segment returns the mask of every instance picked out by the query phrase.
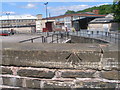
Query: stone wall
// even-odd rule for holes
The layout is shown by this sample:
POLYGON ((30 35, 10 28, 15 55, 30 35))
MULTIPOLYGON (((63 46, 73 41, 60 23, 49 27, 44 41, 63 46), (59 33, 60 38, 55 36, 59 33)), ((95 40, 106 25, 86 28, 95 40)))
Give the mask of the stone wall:
POLYGON ((79 36, 79 39, 78 36, 71 36, 71 43, 109 43, 109 42, 102 39, 98 39, 87 37, 83 37, 79 36))
MULTIPOLYGON (((31 50, 24 49, 24 50, 21 48, 26 47, 25 44, 18 45, 19 49, 14 47, 4 48, 2 50, 2 61, 1 68, 2 70, 1 75, 3 83, 2 88, 6 90, 6 89, 10 88, 13 90, 41 90, 39 89, 48 90, 50 89, 55 90, 62 89, 69 90, 73 90, 77 88, 106 88, 110 90, 110 89, 117 90, 120 88, 120 79, 119 74, 120 76, 119 60, 118 62, 119 54, 118 56, 119 51, 114 49, 114 50, 109 49, 105 44, 102 48, 102 45, 101 48, 93 49, 95 47, 89 47, 92 49, 88 49, 84 50, 79 48, 78 50, 62 50, 67 46, 71 47, 67 44, 63 44, 62 48, 59 50, 50 50, 51 46, 54 46, 54 49, 56 44, 53 45, 49 44, 49 45, 49 49, 45 50, 36 49, 36 50, 32 48, 33 43, 32 45, 31 43, 31 50)), ((37 44, 36 43, 36 47, 33 48, 37 48, 37 44)), ((76 45, 78 44, 74 45, 72 46, 78 46, 76 45)), ((43 45, 47 47, 48 47, 47 45, 43 45)), ((59 49, 59 44, 58 46, 57 46, 59 49)), ((39 47, 41 46, 42 47, 40 44, 39 47)))

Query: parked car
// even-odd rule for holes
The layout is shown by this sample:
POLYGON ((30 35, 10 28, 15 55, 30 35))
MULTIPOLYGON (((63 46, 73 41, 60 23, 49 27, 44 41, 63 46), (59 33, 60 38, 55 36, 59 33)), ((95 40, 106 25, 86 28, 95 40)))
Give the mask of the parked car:
POLYGON ((1 30, 0 32, 0 36, 9 36, 10 34, 10 32, 6 30, 1 30))

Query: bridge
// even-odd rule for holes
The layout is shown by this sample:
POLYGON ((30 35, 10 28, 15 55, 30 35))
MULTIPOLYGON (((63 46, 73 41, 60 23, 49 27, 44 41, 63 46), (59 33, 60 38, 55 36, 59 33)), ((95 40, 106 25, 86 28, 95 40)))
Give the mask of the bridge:
POLYGON ((117 45, 119 40, 119 35, 118 33, 106 32, 107 33, 99 32, 95 33, 96 32, 91 32, 85 31, 71 32, 54 32, 36 33, 32 35, 28 34, 17 34, 12 36, 4 37, 3 41, 4 40, 12 37, 13 41, 10 40, 9 42, 2 41, 2 48, 0 48, 1 54, 1 65, 0 67, 2 71, 1 72, 2 74, 0 75, 1 79, 0 88, 7 90, 10 88, 13 90, 22 90, 20 89, 27 90, 36 90, 41 89, 46 90, 53 89, 57 90, 57 88, 62 89, 71 90, 75 90, 79 88, 99 88, 112 90, 113 88, 117 90, 120 88, 120 80, 119 76, 120 72, 119 73, 120 68, 119 65, 120 65, 118 52, 119 54, 120 52, 117 45))
POLYGON ((81 31, 75 32, 70 32, 70 35, 77 36, 85 37, 97 39, 102 40, 107 42, 112 43, 118 44, 120 41, 120 33, 114 32, 109 32, 94 30, 96 31, 82 30, 81 31))
MULTIPOLYGON (((79 30, 81 31, 69 32, 59 32, 61 31, 57 32, 47 32, 38 33, 36 34, 41 35, 36 37, 35 37, 19 41, 19 43, 21 43, 31 41, 32 43, 37 41, 35 40, 38 39, 39 39, 39 42, 44 43, 65 43, 70 42, 73 36, 76 36, 77 38, 82 37, 86 37, 87 39, 91 39, 103 41, 109 43, 119 44, 120 42, 120 33, 114 32, 96 31, 98 30, 94 31, 84 30, 79 30)), ((81 42, 76 42, 79 43, 81 42)), ((87 43, 86 41, 85 43, 87 43)))

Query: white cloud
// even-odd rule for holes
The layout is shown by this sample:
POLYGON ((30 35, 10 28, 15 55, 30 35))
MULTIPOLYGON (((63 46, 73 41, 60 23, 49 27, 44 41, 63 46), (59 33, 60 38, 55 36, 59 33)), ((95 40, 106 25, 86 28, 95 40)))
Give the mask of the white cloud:
POLYGON ((104 0, 106 1, 102 0, 33 0, 35 1, 31 0, 4 0, 1 2, 113 2, 113 0, 104 0))
POLYGON ((36 4, 29 3, 25 6, 21 6, 21 8, 25 8, 29 9, 33 8, 31 9, 36 8, 37 8, 36 5, 36 4))
POLYGON ((108 5, 110 3, 104 3, 102 4, 95 5, 97 6, 108 5))
POLYGON ((48 7, 48 11, 52 14, 50 15, 56 15, 54 16, 59 15, 60 15, 64 14, 67 10, 71 10, 76 11, 83 10, 91 7, 104 5, 108 5, 110 3, 102 3, 104 4, 92 5, 78 5, 66 6, 52 7, 48 7))
POLYGON ((48 7, 48 11, 53 15, 59 15, 64 14, 67 10, 71 10, 76 11, 85 9, 90 7, 92 6, 86 5, 73 5, 71 6, 66 6, 52 7, 48 7))
POLYGON ((8 14, 6 13, 11 14, 17 14, 15 12, 11 11, 7 11, 5 12, 0 12, 2 14, 8 14))

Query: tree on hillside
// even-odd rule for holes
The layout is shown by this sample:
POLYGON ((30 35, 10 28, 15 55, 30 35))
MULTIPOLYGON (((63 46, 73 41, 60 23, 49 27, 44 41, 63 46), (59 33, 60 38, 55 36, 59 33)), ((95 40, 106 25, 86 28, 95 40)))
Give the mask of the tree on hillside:
POLYGON ((65 14, 74 14, 75 12, 76 11, 68 10, 67 10, 65 14))
POLYGON ((114 0, 113 5, 113 10, 114 16, 116 21, 120 23, 120 0, 114 0))
POLYGON ((108 5, 96 6, 82 10, 76 11, 76 12, 71 10, 67 10, 65 14, 69 14, 78 13, 88 12, 92 12, 94 10, 98 9, 99 10, 99 14, 107 14, 112 13, 112 4, 110 4, 108 5))

